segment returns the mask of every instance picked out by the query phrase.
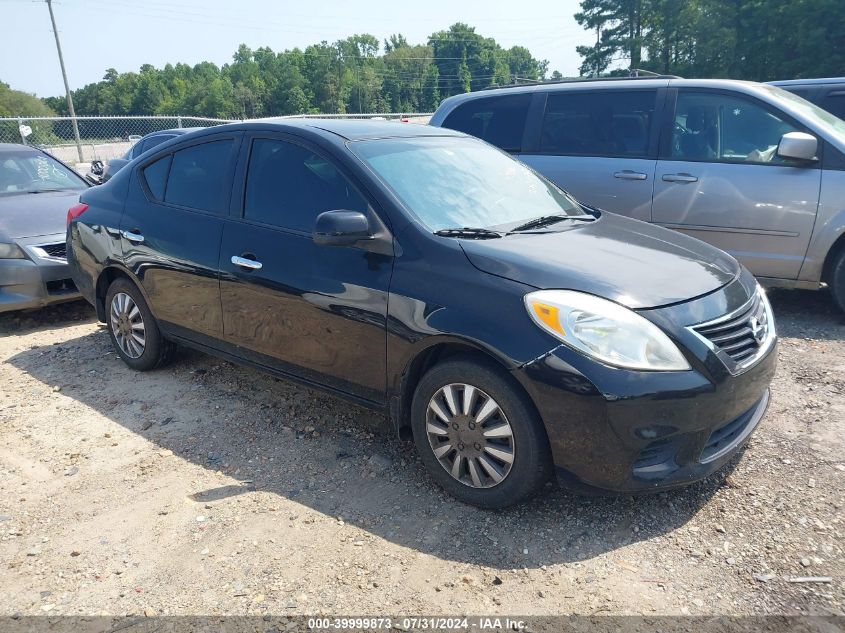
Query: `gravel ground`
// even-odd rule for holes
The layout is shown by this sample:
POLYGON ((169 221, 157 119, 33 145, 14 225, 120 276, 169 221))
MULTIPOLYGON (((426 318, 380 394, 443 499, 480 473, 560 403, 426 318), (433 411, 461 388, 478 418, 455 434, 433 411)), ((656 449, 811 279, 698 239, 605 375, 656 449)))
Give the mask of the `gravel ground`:
POLYGON ((0 316, 0 592, 0 614, 535 614, 843 614, 845 609, 843 533, 845 457, 845 323, 825 293, 772 291, 781 339, 780 362, 769 412, 745 452, 726 472, 682 490, 642 497, 580 497, 551 485, 539 499, 504 512, 479 511, 450 499, 428 480, 411 446, 393 438, 382 418, 339 401, 193 351, 181 351, 172 367, 146 374, 134 373, 114 356, 106 333, 85 303, 66 304, 36 312, 0 316), (807 576, 828 576, 832 582, 789 582, 807 576))

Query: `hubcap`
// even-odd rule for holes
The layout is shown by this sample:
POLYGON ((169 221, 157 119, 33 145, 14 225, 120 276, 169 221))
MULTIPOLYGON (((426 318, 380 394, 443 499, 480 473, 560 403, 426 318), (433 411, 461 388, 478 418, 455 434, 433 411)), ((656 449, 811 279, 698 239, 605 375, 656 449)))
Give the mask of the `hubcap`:
POLYGON ((426 431, 431 448, 442 466, 453 478, 470 487, 477 488, 489 488, 501 483, 510 472, 514 459, 514 441, 512 429, 504 413, 492 397, 472 385, 456 383, 446 385, 437 391, 429 402, 426 417, 426 431))
POLYGON ((145 327, 140 311, 132 298, 127 293, 117 293, 113 298, 111 303, 110 318, 111 329, 115 339, 121 351, 132 359, 139 358, 143 353, 145 348, 145 327))

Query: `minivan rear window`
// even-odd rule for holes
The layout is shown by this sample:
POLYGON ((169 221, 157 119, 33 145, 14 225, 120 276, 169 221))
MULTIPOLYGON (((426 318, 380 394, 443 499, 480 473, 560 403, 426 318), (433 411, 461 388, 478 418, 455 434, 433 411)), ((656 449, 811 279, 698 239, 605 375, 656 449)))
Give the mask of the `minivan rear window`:
POLYGON ((590 92, 575 92, 567 90, 548 95, 541 136, 540 149, 542 153, 573 155, 626 157, 646 157, 648 153, 648 144, 654 117, 656 90, 621 91, 617 90, 605 90, 590 92))
POLYGON ((443 127, 466 133, 486 141, 506 151, 518 153, 521 149, 522 141, 531 95, 526 93, 473 99, 455 108, 444 120, 443 127))

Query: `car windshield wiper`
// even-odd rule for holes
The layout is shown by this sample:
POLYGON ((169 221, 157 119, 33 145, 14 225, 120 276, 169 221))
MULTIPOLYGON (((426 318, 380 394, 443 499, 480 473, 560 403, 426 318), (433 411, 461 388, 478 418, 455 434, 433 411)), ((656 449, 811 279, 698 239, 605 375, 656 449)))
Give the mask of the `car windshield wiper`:
POLYGON ((503 233, 489 229, 472 227, 463 227, 461 228, 453 228, 441 229, 434 232, 435 235, 447 237, 454 237, 472 239, 490 239, 503 237, 503 233))
POLYGON ((573 215, 553 215, 543 216, 530 220, 511 229, 509 233, 525 231, 545 227, 565 220, 586 221, 590 221, 595 220, 595 216, 589 214, 573 215))
POLYGON ((37 194, 49 192, 53 192, 64 191, 69 190, 69 188, 44 188, 46 189, 30 190, 25 191, 28 194, 37 194))

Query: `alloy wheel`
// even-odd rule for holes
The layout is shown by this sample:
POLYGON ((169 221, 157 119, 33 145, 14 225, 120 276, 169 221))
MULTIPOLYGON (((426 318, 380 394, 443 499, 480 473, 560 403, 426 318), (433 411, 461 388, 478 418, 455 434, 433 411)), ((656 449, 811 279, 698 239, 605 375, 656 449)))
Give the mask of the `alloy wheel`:
POLYGON ((431 448, 442 467, 455 479, 472 488, 489 488, 499 484, 508 476, 514 462, 515 450, 513 430, 503 411, 495 400, 477 387, 460 382, 442 386, 431 398, 426 413, 426 432, 431 448))
POLYGON ((137 359, 143 354, 145 347, 145 326, 141 312, 131 296, 119 291, 112 299, 110 313, 111 330, 118 345, 122 352, 132 359, 137 359))

